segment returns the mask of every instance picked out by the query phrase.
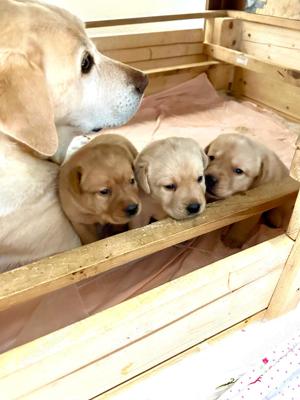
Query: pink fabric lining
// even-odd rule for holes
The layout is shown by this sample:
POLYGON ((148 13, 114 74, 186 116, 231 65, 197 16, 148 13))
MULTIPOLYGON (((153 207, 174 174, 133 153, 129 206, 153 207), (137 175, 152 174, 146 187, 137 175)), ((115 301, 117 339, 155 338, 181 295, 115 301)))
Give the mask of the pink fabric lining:
MULTIPOLYGON (((219 231, 216 231, 127 264, 103 274, 14 307, 0 313, 0 351, 2 352, 60 328, 107 308, 212 262, 225 257, 236 252, 223 246, 219 239, 219 231)), ((265 144, 276 152, 289 168, 294 151, 294 143, 296 139, 296 133, 291 131, 283 119, 268 111, 263 111, 249 103, 242 103, 219 96, 209 82, 204 73, 194 79, 178 86, 144 99, 141 109, 130 123, 121 128, 112 130, 129 138, 139 150, 149 142, 169 136, 178 136, 193 137, 204 147, 221 133, 235 132, 251 136, 265 144)), ((280 234, 281 229, 270 229, 262 226, 259 231, 244 247, 247 247, 280 234)))

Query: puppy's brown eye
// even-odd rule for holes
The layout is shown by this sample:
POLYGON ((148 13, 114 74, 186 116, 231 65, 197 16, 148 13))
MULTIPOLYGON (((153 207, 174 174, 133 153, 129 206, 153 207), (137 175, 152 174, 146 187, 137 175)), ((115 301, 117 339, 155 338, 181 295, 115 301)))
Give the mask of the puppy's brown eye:
POLYGON ((211 155, 212 156, 209 156, 210 161, 212 161, 216 158, 215 157, 211 155))
POLYGON ((243 170, 239 168, 236 168, 232 171, 238 175, 240 175, 244 173, 244 171, 243 170))
POLYGON ((176 191, 177 187, 175 184, 168 184, 170 185, 166 185, 163 187, 167 190, 172 191, 176 191))
POLYGON ((134 185, 132 184, 135 184, 135 179, 133 178, 131 178, 130 183, 130 184, 134 185))
POLYGON ((81 70, 83 74, 85 74, 89 73, 91 69, 94 64, 94 60, 91 54, 87 52, 88 53, 85 53, 81 63, 81 70))
POLYGON ((108 188, 104 188, 100 190, 99 189, 99 194, 104 195, 102 196, 106 196, 110 194, 111 194, 111 190, 108 188))
POLYGON ((199 176, 197 179, 197 182, 200 183, 202 182, 203 178, 203 176, 199 176))

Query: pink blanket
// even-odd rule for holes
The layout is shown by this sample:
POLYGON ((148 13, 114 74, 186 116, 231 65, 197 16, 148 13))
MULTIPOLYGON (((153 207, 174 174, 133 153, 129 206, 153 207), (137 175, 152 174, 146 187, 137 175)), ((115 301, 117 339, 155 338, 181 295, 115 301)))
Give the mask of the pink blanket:
MULTIPOLYGON (((0 313, 0 352, 4 351, 77 321, 143 292, 235 252, 223 246, 219 239, 219 230, 122 266, 116 269, 12 308, 0 313)), ((218 95, 204 73, 194 79, 169 90, 145 98, 139 112, 130 123, 116 131, 127 137, 140 149, 146 144, 153 140, 171 136, 193 137, 204 147, 221 133, 235 132, 248 135, 264 143, 278 154, 285 164, 289 167, 294 151, 294 145, 296 134, 283 119, 268 111, 259 109, 253 104, 234 101, 218 95)), ((270 229, 262 226, 259 232, 244 246, 247 247, 282 233, 280 229, 270 229)))

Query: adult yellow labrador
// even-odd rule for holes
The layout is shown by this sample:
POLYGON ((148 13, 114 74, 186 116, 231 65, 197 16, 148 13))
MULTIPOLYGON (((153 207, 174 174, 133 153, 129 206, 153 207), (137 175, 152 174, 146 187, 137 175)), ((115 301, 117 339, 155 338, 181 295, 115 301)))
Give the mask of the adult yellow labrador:
POLYGON ((80 134, 122 124, 132 117, 139 105, 147 82, 146 76, 139 71, 112 60, 100 54, 85 33, 83 24, 74 16, 62 9, 32 0, 0 0, 0 185, 1 189, 0 204, 0 271, 15 267, 54 253, 70 249, 80 244, 79 239, 61 210, 57 195, 57 179, 58 167, 54 162, 46 160, 52 157, 58 162, 63 159, 65 149, 74 136, 80 134))

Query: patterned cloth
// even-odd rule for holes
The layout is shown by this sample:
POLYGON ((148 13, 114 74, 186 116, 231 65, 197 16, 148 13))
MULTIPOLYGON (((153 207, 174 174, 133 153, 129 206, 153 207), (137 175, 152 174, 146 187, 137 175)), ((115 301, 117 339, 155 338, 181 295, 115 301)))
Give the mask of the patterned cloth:
POLYGON ((287 341, 273 350, 258 362, 229 389, 224 394, 219 397, 219 400, 300 400, 300 331, 287 341))

